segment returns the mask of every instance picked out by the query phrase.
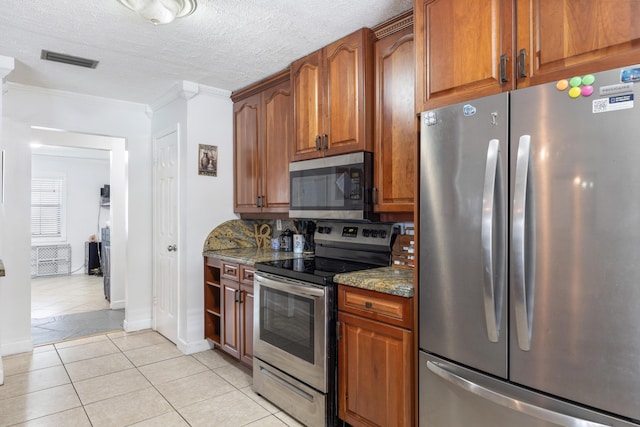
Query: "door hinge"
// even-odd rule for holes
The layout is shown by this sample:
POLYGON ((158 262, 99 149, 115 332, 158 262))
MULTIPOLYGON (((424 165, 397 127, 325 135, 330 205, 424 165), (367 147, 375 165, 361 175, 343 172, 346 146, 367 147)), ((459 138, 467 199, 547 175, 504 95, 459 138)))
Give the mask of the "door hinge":
POLYGON ((328 148, 328 136, 325 132, 322 137, 322 146, 323 150, 327 150, 328 148))
POLYGON ((237 303, 241 302, 240 301, 240 292, 239 290, 235 290, 234 293, 234 301, 237 303))
POLYGON ((316 135, 315 142, 316 151, 320 151, 321 149, 321 137, 320 135, 316 135))
POLYGON ((336 325, 336 336, 338 341, 340 341, 342 339, 341 332, 341 322, 337 322, 336 325))

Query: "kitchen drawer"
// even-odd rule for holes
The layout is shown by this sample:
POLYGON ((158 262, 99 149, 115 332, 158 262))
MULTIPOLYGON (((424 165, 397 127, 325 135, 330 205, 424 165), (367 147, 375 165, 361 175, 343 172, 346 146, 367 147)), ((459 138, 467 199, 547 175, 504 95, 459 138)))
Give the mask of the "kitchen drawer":
POLYGON ((235 263, 231 263, 224 261, 222 262, 221 277, 222 277, 235 280, 239 280, 239 264, 235 263))
POLYGON ((206 259, 206 265, 209 266, 216 268, 221 268, 221 260, 217 258, 211 257, 205 257, 206 259))
POLYGON ((254 276, 254 271, 255 271, 253 267, 245 265, 240 265, 240 271, 239 275, 240 279, 239 279, 241 283, 253 286, 254 276))
POLYGON ((344 285, 339 285, 338 301, 339 311, 350 313, 386 323, 411 329, 413 316, 412 309, 412 299, 398 296, 344 285))

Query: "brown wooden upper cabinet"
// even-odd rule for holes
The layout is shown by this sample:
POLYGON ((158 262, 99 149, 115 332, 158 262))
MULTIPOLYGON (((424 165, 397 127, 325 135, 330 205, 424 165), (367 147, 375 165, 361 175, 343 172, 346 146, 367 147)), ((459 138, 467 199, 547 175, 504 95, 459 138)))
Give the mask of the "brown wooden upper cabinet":
POLYGON ((562 1, 544 0, 516 0, 517 29, 516 66, 523 60, 524 66, 517 67, 517 87, 523 87, 633 64, 640 62, 640 3, 636 0, 566 0, 562 1), (519 56, 524 49, 523 56, 519 56))
POLYGON ((414 212, 414 194, 417 164, 416 159, 417 147, 416 120, 414 111, 415 75, 415 56, 413 26, 413 14, 409 12, 374 31, 377 39, 374 46, 375 68, 375 112, 374 159, 375 163, 374 186, 375 212, 414 212))
POLYGON ((373 86, 373 35, 370 29, 363 28, 323 48, 292 63, 290 70, 294 101, 293 108, 293 120, 294 148, 292 157, 293 161, 366 150, 371 152, 373 143, 373 104, 372 100, 373 86))
POLYGON ((414 0, 416 48, 416 113, 471 98, 498 93, 505 89, 505 80, 512 81, 512 73, 508 73, 511 49, 511 0, 414 0))
POLYGON ((416 113, 437 107, 513 89, 640 62, 640 3, 635 0, 414 0, 416 48, 416 113))
POLYGON ((291 95, 288 70, 281 73, 234 94, 232 98, 234 102, 234 122, 235 194, 234 213, 287 213, 289 208, 289 181, 288 164, 290 160, 291 135, 291 95))

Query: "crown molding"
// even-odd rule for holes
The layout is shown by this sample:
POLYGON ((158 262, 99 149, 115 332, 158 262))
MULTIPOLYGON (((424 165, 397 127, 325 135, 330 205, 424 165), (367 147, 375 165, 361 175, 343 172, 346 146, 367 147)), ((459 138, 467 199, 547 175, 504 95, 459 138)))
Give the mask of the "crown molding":
POLYGON ((121 109, 124 108, 131 111, 138 112, 144 112, 147 106, 144 104, 110 98, 101 97, 97 96, 59 90, 26 85, 18 83, 6 82, 4 85, 5 93, 10 92, 21 92, 25 94, 29 94, 42 95, 67 99, 76 101, 91 102, 116 106, 121 109))
POLYGON ((15 61, 14 57, 0 56, 0 81, 3 81, 6 76, 12 72, 15 68, 15 61))

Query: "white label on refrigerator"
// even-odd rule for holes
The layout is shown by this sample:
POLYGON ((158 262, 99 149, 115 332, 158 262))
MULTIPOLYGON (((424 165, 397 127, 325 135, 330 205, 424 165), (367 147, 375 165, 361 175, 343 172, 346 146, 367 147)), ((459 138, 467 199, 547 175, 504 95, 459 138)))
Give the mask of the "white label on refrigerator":
POLYGON ((629 109, 634 107, 634 94, 628 94, 624 95, 614 96, 607 98, 596 99, 592 101, 592 110, 593 114, 625 109, 629 109))

